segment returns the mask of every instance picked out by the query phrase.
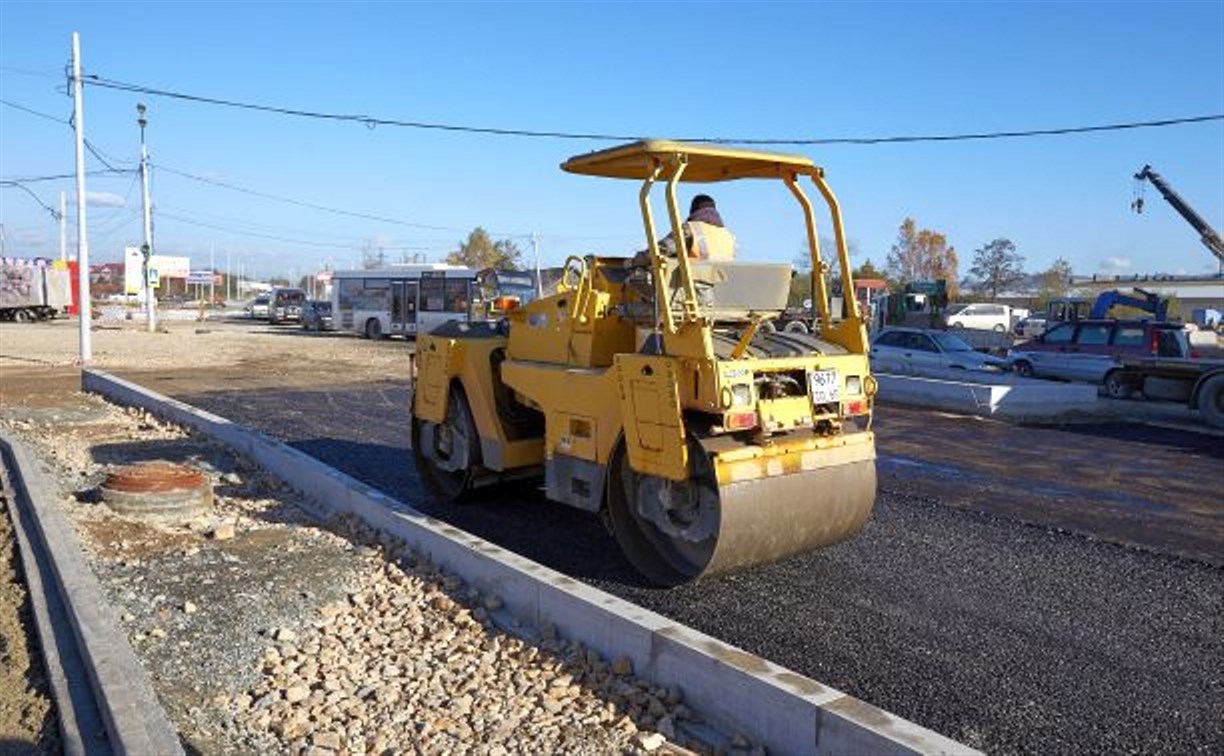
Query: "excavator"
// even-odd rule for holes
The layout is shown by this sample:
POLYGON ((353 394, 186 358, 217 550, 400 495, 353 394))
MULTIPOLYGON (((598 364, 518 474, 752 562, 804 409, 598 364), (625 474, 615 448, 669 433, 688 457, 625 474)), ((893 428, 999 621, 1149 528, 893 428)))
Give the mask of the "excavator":
POLYGON ((1173 189, 1161 175, 1151 169, 1151 165, 1144 165, 1142 169, 1134 175, 1136 186, 1135 198, 1131 204, 1136 213, 1142 213, 1144 206, 1144 200, 1142 189, 1145 180, 1153 185, 1163 197, 1200 235, 1201 241, 1219 261, 1222 268, 1224 268, 1224 241, 1216 231, 1173 189))
POLYGON ((571 174, 636 181, 647 249, 633 257, 569 256, 556 290, 510 310, 497 322, 451 322, 417 338, 414 371, 411 438, 414 461, 428 489, 441 500, 458 501, 477 488, 523 477, 541 477, 547 499, 600 515, 631 565, 656 584, 675 585, 838 543, 858 533, 871 516, 876 494, 875 447, 871 419, 877 384, 869 371, 867 331, 856 300, 848 299, 842 319, 830 318, 828 274, 832 268, 821 247, 813 205, 802 185, 810 180, 828 207, 843 286, 852 291, 852 272, 838 203, 820 168, 804 156, 651 139, 573 157, 560 167, 571 174), (790 192, 805 230, 820 329, 818 333, 788 333, 767 327, 785 311, 792 271, 788 263, 736 262, 714 241, 725 228, 697 228, 680 214, 677 189, 684 182, 774 181, 790 192), (661 184, 671 233, 661 239, 650 195, 661 184))

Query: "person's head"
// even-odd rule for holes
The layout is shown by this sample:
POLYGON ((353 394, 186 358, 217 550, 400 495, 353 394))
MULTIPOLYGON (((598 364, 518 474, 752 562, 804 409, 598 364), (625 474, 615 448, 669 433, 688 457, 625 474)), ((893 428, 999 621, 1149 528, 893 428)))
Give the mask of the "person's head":
POLYGON ((705 194, 697 194, 692 200, 690 207, 690 215, 691 215, 704 208, 716 209, 715 202, 713 198, 705 194))

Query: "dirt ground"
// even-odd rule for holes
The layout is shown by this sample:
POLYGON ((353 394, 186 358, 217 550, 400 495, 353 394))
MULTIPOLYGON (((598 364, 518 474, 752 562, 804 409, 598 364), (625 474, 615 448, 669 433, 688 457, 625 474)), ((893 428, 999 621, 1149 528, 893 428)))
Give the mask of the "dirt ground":
POLYGON ((15 534, 7 513, 8 502, 0 497, 0 756, 16 756, 20 754, 54 754, 60 752, 55 712, 35 638, 31 635, 32 623, 31 605, 23 580, 15 534))

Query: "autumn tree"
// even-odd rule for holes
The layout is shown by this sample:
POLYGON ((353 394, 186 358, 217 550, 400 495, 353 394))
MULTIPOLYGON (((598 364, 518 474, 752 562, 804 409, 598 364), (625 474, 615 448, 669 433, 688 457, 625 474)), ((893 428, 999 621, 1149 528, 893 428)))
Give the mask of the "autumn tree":
POLYGON ((1000 293, 1024 279, 1024 257, 1017 252, 1015 244, 1006 238, 997 238, 975 250, 970 273, 979 281, 982 289, 988 291, 991 299, 996 299, 1000 293))
POLYGON ((488 268, 509 269, 518 269, 521 264, 521 251, 513 241, 506 239, 494 241, 486 230, 477 226, 468 236, 466 240, 460 243, 458 249, 447 256, 447 263, 478 269, 488 268))
POLYGON ((896 282, 928 281, 945 280, 949 300, 954 300, 957 293, 958 269, 959 260, 955 248, 949 245, 944 234, 928 229, 919 229, 914 219, 906 218, 900 226, 898 236, 887 257, 886 264, 889 276, 896 282))
POLYGON ((1039 286, 1038 301, 1043 306, 1053 299, 1067 296, 1071 288, 1071 278, 1073 273, 1071 265, 1065 258, 1057 258, 1048 269, 1042 272, 1039 277, 1039 286))

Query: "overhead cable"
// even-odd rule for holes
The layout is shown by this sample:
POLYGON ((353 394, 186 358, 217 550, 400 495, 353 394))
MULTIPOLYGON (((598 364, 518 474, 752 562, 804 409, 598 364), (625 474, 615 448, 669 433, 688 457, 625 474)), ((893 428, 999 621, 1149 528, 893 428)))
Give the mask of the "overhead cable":
MULTIPOLYGON (((596 141, 634 141, 648 138, 642 135, 573 132, 477 126, 408 120, 275 106, 194 94, 114 80, 95 74, 83 76, 86 84, 103 88, 287 116, 364 124, 369 127, 384 126, 501 136, 596 141)), ((1079 134, 1173 126, 1224 120, 1224 113, 1071 127, 946 134, 848 137, 771 138, 712 136, 684 138, 680 141, 722 144, 766 145, 870 145, 894 143, 944 142, 1017 138, 1079 134)))

